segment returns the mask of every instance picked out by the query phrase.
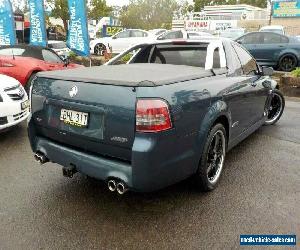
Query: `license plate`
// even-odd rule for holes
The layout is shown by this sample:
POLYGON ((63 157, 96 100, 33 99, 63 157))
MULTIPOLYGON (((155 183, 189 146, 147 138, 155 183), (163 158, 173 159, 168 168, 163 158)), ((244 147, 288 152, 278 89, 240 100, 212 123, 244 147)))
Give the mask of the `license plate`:
POLYGON ((88 113, 80 112, 71 110, 61 109, 61 111, 60 120, 67 124, 79 127, 87 127, 88 123, 88 113))
POLYGON ((28 108, 29 106, 29 100, 22 102, 21 105, 21 110, 24 110, 28 108))

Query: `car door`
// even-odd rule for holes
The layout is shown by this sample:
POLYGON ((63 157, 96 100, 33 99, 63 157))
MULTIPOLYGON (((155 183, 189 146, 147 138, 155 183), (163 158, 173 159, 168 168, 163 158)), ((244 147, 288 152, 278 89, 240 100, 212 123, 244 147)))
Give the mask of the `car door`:
POLYGON ((112 37, 112 40, 110 46, 112 47, 112 51, 117 52, 115 53, 119 53, 121 52, 130 46, 130 30, 126 30, 119 33, 112 37))
POLYGON ((244 48, 246 48, 255 59, 260 62, 259 54, 257 53, 260 49, 263 42, 263 36, 261 32, 254 32, 245 35, 237 40, 237 42, 241 44, 244 48))
POLYGON ((252 107, 252 102, 250 101, 252 89, 250 85, 250 77, 244 74, 241 62, 236 53, 233 47, 230 42, 224 44, 226 55, 227 65, 228 69, 228 73, 227 77, 223 81, 226 87, 223 91, 223 99, 227 104, 229 112, 230 112, 231 120, 230 138, 234 139, 241 135, 248 127, 251 122, 249 115, 249 111, 252 107))
POLYGON ((261 63, 263 65, 276 66, 278 62, 279 55, 280 55, 282 51, 286 49, 289 42, 289 39, 285 36, 276 33, 266 32, 262 32, 263 40, 263 41, 260 45, 256 50, 256 54, 258 59, 261 63))
POLYGON ((246 96, 245 101, 247 102, 246 106, 248 107, 247 110, 242 111, 247 114, 247 118, 245 120, 244 129, 246 129, 263 119, 266 114, 265 111, 265 107, 267 99, 268 93, 268 89, 263 86, 263 83, 266 79, 259 74, 259 69, 254 59, 244 48, 237 44, 233 43, 233 47, 241 63, 243 71, 242 75, 244 79, 243 82, 246 84, 245 87, 246 90, 244 94, 246 96))

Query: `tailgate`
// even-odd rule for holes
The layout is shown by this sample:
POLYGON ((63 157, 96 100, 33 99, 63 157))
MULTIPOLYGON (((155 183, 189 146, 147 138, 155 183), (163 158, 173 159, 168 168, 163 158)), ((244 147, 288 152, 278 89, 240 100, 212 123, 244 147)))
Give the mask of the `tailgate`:
POLYGON ((133 87, 106 85, 41 78, 36 79, 32 92, 32 107, 33 119, 39 135, 82 150, 106 156, 114 157, 130 161, 131 159, 131 149, 133 144, 135 132, 135 116, 136 94, 133 87))

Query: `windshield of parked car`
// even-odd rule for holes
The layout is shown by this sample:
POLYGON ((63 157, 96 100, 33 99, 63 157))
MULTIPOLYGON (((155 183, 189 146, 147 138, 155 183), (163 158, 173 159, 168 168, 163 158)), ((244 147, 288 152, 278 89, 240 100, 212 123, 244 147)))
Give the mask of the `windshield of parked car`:
POLYGON ((57 55, 51 51, 47 49, 43 49, 42 52, 43 57, 44 61, 51 63, 63 63, 62 59, 57 55))
POLYGON ((6 48, 0 49, 0 55, 5 56, 14 56, 27 57, 31 57, 36 59, 43 60, 43 56, 42 55, 41 50, 37 49, 30 48, 30 47, 19 48, 15 48, 11 47, 13 48, 6 48))
POLYGON ((65 49, 67 47, 65 42, 60 42, 56 43, 49 43, 48 46, 49 48, 56 49, 65 49))

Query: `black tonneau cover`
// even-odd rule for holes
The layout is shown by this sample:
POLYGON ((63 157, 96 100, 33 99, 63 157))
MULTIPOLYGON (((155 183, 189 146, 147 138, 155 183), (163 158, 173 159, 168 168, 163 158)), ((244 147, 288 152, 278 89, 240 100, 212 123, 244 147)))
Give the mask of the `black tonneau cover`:
POLYGON ((86 68, 80 68, 76 69, 46 72, 42 72, 37 75, 40 77, 54 79, 82 82, 97 83, 102 84, 124 86, 130 86, 134 87, 141 86, 158 86, 196 79, 213 76, 213 72, 196 67, 181 65, 157 64, 150 64, 136 64, 114 65, 101 66, 86 68))

